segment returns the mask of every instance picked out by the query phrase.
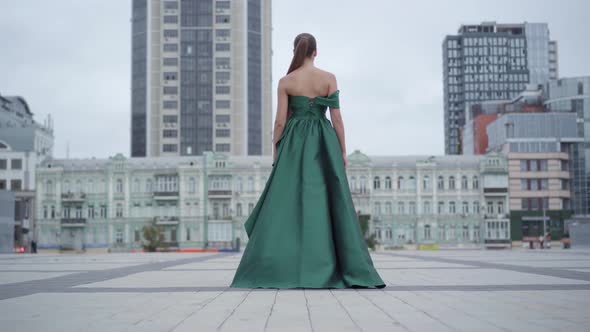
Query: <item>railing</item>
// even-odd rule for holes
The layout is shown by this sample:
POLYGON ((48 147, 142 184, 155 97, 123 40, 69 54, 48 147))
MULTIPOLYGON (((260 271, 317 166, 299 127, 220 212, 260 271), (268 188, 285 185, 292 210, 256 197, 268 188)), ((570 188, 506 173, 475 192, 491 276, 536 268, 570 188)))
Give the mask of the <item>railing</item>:
POLYGON ((157 216, 153 218, 154 222, 159 225, 175 225, 179 223, 179 217, 173 216, 157 216))
POLYGON ((211 196, 231 196, 232 194, 232 190, 213 190, 209 189, 208 191, 208 195, 211 196))
POLYGON ((77 201, 81 201, 85 200, 86 196, 86 194, 84 193, 77 193, 70 192, 66 193, 62 193, 61 197, 62 199, 62 201, 73 201, 71 202, 77 201))
POLYGON ((60 222, 62 226, 69 227, 76 227, 85 226, 86 224, 86 218, 61 218, 60 222))
POLYGON ((179 192, 177 191, 154 191, 153 194, 154 199, 177 199, 179 195, 179 192))

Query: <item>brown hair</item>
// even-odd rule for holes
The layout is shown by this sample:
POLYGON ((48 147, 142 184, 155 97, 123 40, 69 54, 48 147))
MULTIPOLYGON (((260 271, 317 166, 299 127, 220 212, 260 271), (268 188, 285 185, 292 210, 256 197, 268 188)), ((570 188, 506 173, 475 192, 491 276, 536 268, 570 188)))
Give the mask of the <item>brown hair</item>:
POLYGON ((288 74, 302 66, 304 61, 306 57, 310 57, 316 49, 316 41, 314 36, 308 33, 302 33, 297 35, 294 42, 294 55, 291 63, 287 73, 288 74))

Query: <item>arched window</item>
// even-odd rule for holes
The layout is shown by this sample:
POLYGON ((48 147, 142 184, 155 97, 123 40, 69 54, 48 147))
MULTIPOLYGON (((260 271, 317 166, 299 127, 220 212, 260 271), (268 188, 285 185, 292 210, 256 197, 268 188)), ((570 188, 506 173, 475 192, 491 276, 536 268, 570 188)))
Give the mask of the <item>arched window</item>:
POLYGON ((404 202, 400 202, 402 201, 398 202, 398 214, 402 215, 405 214, 405 207, 404 202))
POLYGON ((381 206, 380 202, 375 202, 374 205, 374 211, 375 215, 381 215, 381 206))
POLYGON ((254 179, 251 175, 250 177, 248 177, 247 187, 247 191, 252 192, 250 191, 254 191, 254 179))
POLYGON ((65 180, 63 183, 63 192, 66 193, 70 192, 71 191, 70 184, 69 180, 65 180))
POLYGON ((241 176, 239 176, 238 178, 237 176, 236 185, 236 189, 238 192, 242 192, 243 190, 243 180, 241 176))
POLYGON ((153 184, 151 179, 147 179, 146 182, 145 190, 147 193, 151 193, 153 190, 153 184))
POLYGON ((465 214, 469 214, 469 206, 468 202, 464 201, 462 204, 462 213, 465 214))
POLYGON ((388 201, 388 202, 385 203, 385 214, 390 215, 392 214, 392 203, 388 201))
POLYGON ((416 180, 414 176, 410 176, 408 180, 408 189, 412 190, 416 190, 416 180))
POLYGON ((82 184, 81 180, 77 180, 75 186, 75 192, 77 193, 81 193, 82 191, 82 184))
POLYGON ((478 176, 473 176, 472 185, 473 189, 479 189, 479 181, 478 176))
POLYGON ((427 224, 427 225, 424 226, 424 239, 426 240, 430 240, 431 238, 431 226, 427 224))
POLYGON ((380 189, 380 180, 379 176, 376 176, 374 177, 373 188, 377 190, 380 189))
POLYGON ((385 189, 390 189, 388 190, 392 189, 392 183, 390 175, 389 177, 388 175, 385 179, 385 189))
POLYGON ((89 193, 95 193, 96 190, 94 181, 91 178, 88 182, 88 186, 87 189, 89 193))
POLYGON ((242 216, 242 205, 241 203, 237 203, 236 206, 236 215, 238 216, 242 216))
POLYGON ((425 190, 429 190, 430 188, 430 182, 429 175, 428 177, 427 175, 423 177, 423 189, 425 190))
POLYGON ((480 208, 479 203, 478 201, 474 201, 472 205, 472 210, 474 214, 479 214, 480 212, 480 208))
POLYGON ((196 184, 195 179, 194 177, 190 177, 188 183, 188 192, 191 193, 195 193, 196 191, 196 184))
POLYGON ((400 190, 404 189, 404 178, 403 176, 399 176, 397 180, 397 189, 400 190))
POLYGON ((351 191, 356 191, 357 189, 357 184, 356 177, 354 176, 352 176, 350 182, 351 191))
POLYGON ((450 190, 454 190, 455 188, 455 180, 454 176, 450 176, 449 179, 449 188, 450 190))
POLYGON ((423 214, 427 215, 431 214, 431 209, 430 202, 428 201, 424 201, 423 206, 423 214))
POLYGON ((122 193, 123 191, 123 180, 121 179, 117 179, 116 182, 116 189, 115 187, 116 193, 122 193))
POLYGON ((449 202, 449 214, 455 214, 456 212, 455 202, 454 201, 450 201, 452 202, 449 202))
POLYGON ((461 188, 464 190, 468 189, 468 181, 467 176, 462 176, 461 183, 461 188))
POLYGON ((54 186, 52 181, 51 180, 47 180, 45 189, 45 193, 49 194, 53 194, 54 192, 54 186))
POLYGON ((582 82, 578 82, 577 89, 578 91, 578 95, 583 95, 584 93, 584 89, 583 84, 582 82))
POLYGON ((437 182, 437 189, 440 190, 444 190, 444 178, 443 176, 439 176, 437 182))
POLYGON ((137 193, 140 192, 140 180, 136 178, 135 180, 134 178, 133 191, 133 192, 137 193))
POLYGON ((362 193, 366 193, 367 191, 367 178, 365 176, 361 176, 360 179, 360 192, 362 193))

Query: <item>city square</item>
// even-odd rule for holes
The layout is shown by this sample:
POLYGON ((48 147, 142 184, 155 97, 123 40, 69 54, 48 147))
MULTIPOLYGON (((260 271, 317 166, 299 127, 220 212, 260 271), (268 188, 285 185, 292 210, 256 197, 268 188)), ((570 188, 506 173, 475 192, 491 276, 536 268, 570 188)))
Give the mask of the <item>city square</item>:
POLYGON ((240 258, 241 253, 156 253, 0 255, 0 325, 7 330, 29 331, 42 330, 69 331, 384 331, 554 331, 558 330, 585 331, 590 321, 588 309, 590 302, 590 251, 585 249, 565 250, 555 248, 547 250, 459 250, 419 251, 405 250, 372 252, 372 261, 388 286, 382 289, 250 289, 228 288, 240 258))

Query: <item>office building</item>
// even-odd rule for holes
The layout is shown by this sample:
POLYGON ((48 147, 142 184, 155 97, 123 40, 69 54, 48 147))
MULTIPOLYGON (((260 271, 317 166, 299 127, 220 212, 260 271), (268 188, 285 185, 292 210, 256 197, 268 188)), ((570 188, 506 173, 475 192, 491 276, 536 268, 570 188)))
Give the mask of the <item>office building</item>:
POLYGON ((461 130, 469 120, 469 109, 473 104, 491 100, 511 100, 524 90, 526 84, 540 85, 558 77, 557 54, 557 43, 550 40, 548 26, 544 23, 498 24, 494 22, 486 22, 476 25, 461 25, 457 35, 447 35, 442 45, 443 55, 444 121, 445 145, 445 154, 462 154, 461 137, 461 130))
POLYGON ((238 155, 270 155, 272 150, 271 75, 271 0, 132 0, 132 8, 131 157, 142 157, 200 155, 205 151, 215 151, 238 155))

